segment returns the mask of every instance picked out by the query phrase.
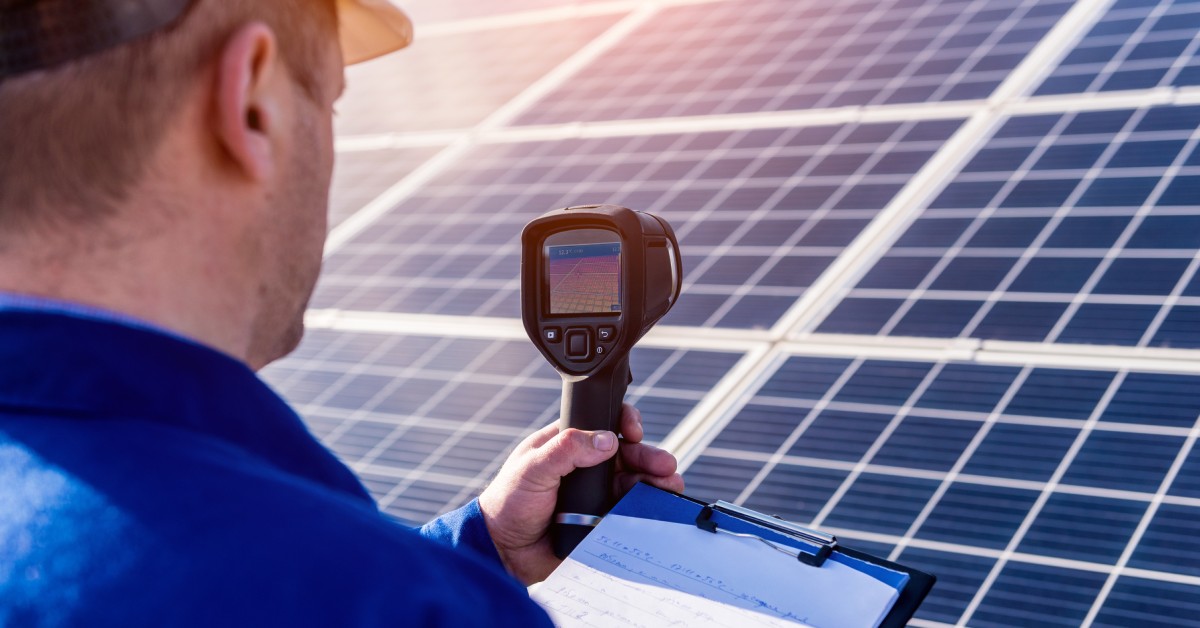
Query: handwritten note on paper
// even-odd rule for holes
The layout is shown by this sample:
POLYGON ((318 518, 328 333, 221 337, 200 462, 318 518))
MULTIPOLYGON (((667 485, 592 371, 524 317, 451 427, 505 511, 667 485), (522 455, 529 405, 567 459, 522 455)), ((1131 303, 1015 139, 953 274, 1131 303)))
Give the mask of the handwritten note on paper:
POLYGON ((625 626, 650 628, 662 626, 733 626, 794 628, 798 625, 826 628, 877 626, 896 601, 897 590, 846 565, 829 560, 820 568, 804 565, 752 539, 709 533, 687 525, 610 514, 548 579, 533 590, 532 596, 548 610, 556 624, 564 628, 576 626, 625 626))

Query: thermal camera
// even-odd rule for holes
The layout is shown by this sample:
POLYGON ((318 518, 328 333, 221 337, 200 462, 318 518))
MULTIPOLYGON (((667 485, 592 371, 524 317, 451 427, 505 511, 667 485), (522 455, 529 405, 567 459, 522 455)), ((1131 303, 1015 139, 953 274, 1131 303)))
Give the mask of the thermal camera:
MULTIPOLYGON (((560 425, 585 430, 618 430, 623 398, 632 379, 628 364, 628 354, 638 340, 674 305, 682 285, 681 259, 672 227, 654 215, 614 205, 593 205, 554 210, 530 222, 522 233, 522 306, 524 326, 532 341, 563 378, 560 425)), ((571 472, 561 483, 551 534, 555 555, 564 559, 598 522, 611 505, 615 457, 604 464, 571 472)))

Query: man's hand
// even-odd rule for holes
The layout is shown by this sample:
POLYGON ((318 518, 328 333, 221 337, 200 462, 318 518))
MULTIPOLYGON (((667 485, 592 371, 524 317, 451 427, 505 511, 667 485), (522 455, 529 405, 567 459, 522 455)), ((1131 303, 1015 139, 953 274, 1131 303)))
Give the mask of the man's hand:
POLYGON ((640 442, 644 434, 639 411, 626 403, 621 418, 621 440, 609 431, 588 432, 570 428, 562 430, 552 425, 537 431, 522 442, 504 464, 497 477, 481 494, 479 501, 489 532, 507 569, 526 585, 541 581, 561 562, 552 552, 548 533, 561 478, 577 468, 593 466, 611 458, 619 450, 614 490, 621 496, 639 481, 681 493, 684 487, 674 456, 665 451, 640 442))

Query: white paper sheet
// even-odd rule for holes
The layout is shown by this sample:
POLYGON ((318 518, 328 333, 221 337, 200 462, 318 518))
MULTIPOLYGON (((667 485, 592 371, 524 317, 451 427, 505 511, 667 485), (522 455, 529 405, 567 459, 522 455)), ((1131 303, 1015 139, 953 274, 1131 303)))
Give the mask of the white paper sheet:
POLYGON ((709 626, 852 628, 878 625, 899 596, 895 589, 851 567, 829 560, 820 568, 805 565, 752 539, 710 533, 688 525, 614 515, 609 515, 549 578, 530 592, 550 613, 556 624, 565 628, 580 626, 610 627, 709 626))

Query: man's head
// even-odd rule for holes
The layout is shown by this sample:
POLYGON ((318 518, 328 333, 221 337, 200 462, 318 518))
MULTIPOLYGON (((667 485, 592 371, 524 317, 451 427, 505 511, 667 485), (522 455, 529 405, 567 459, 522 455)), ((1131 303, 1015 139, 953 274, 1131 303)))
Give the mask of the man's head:
MULTIPOLYGON (((369 18, 369 0, 187 0, 184 13, 150 34, 45 68, 0 79, 0 133, 7 145, 0 153, 0 288, 86 302, 144 317, 212 344, 258 367, 291 350, 301 337, 303 312, 320 266, 332 155, 331 106, 342 90, 342 57, 338 44, 338 6, 346 5, 349 20, 369 18)), ((0 11, 58 6, 155 4, 125 0, 0 0, 0 11)), ((36 17, 52 23, 54 14, 36 17)))
MULTIPOLYGON (((0 224, 10 228, 61 212, 71 212, 58 218, 99 219, 110 213, 138 178, 189 90, 240 25, 258 19, 272 29, 283 59, 309 91, 315 91, 317 78, 312 75, 336 31, 334 0, 197 0, 181 3, 175 0, 166 3, 183 11, 167 25, 139 38, 81 56, 41 71, 26 72, 0 81, 0 133, 16 150, 0 152, 0 224)), ((65 28, 79 29, 103 12, 84 1, 78 19, 60 15, 70 10, 61 2, 22 2, 29 30, 36 32, 65 28)), ((80 46, 86 49, 91 38, 81 36, 80 46)))

